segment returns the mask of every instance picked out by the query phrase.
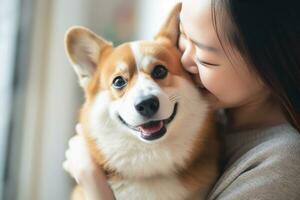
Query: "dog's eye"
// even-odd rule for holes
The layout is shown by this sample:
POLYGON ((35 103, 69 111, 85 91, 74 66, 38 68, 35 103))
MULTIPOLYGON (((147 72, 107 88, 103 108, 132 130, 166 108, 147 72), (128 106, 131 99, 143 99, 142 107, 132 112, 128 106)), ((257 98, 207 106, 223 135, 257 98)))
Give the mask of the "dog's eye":
POLYGON ((127 85, 127 81, 124 77, 120 76, 118 76, 114 78, 112 84, 113 87, 117 89, 120 89, 127 85))
POLYGON ((168 71, 165 66, 161 65, 156 65, 153 70, 151 74, 152 78, 159 79, 163 79, 167 76, 168 72, 168 71))

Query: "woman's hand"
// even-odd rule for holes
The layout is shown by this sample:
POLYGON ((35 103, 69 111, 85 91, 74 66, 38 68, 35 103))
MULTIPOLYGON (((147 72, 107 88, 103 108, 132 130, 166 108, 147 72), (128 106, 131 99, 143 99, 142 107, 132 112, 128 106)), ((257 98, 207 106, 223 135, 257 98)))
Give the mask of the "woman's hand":
POLYGON ((65 153, 66 159, 63 164, 63 168, 74 178, 79 185, 81 185, 85 180, 86 176, 89 176, 97 170, 97 166, 95 162, 93 160, 88 150, 86 142, 83 136, 82 129, 80 125, 81 124, 77 124, 76 129, 77 135, 73 136, 69 141, 69 147, 65 153))
POLYGON ((80 125, 81 124, 77 124, 76 129, 77 135, 73 136, 69 141, 69 147, 65 153, 66 159, 63 164, 63 168, 71 175, 82 188, 84 192, 86 199, 94 200, 103 199, 114 199, 113 194, 108 184, 104 173, 99 166, 95 163, 90 154, 85 140, 83 136, 82 129, 80 125))

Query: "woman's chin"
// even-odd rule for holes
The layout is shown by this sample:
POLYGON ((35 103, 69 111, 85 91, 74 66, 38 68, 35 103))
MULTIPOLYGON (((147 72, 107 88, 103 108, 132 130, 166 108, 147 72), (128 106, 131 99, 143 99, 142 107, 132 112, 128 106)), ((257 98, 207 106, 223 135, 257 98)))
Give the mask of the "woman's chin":
POLYGON ((223 108, 222 104, 221 103, 217 98, 215 95, 214 95, 209 91, 205 88, 201 88, 199 89, 204 98, 208 101, 213 110, 215 110, 223 108))

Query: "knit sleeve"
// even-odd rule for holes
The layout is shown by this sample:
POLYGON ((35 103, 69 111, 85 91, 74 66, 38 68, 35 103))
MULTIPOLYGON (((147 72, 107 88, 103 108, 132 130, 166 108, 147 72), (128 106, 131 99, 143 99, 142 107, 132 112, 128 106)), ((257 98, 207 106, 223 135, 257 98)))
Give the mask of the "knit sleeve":
POLYGON ((284 134, 278 137, 262 142, 253 148, 246 152, 234 162, 232 164, 223 174, 208 199, 211 200, 300 200, 300 137, 298 133, 296 134, 284 134))

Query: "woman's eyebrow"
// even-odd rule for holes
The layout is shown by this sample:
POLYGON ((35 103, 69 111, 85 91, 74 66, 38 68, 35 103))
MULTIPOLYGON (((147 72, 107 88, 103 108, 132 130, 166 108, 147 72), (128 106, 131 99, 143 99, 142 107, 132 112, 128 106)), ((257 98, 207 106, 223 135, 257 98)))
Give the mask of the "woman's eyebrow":
MULTIPOLYGON (((219 50, 217 48, 209 46, 205 44, 195 41, 194 40, 189 38, 189 40, 199 48, 202 49, 210 51, 215 53, 219 53, 219 50)), ((179 21, 179 25, 181 33, 185 36, 186 36, 186 32, 185 34, 181 21, 179 21)))

